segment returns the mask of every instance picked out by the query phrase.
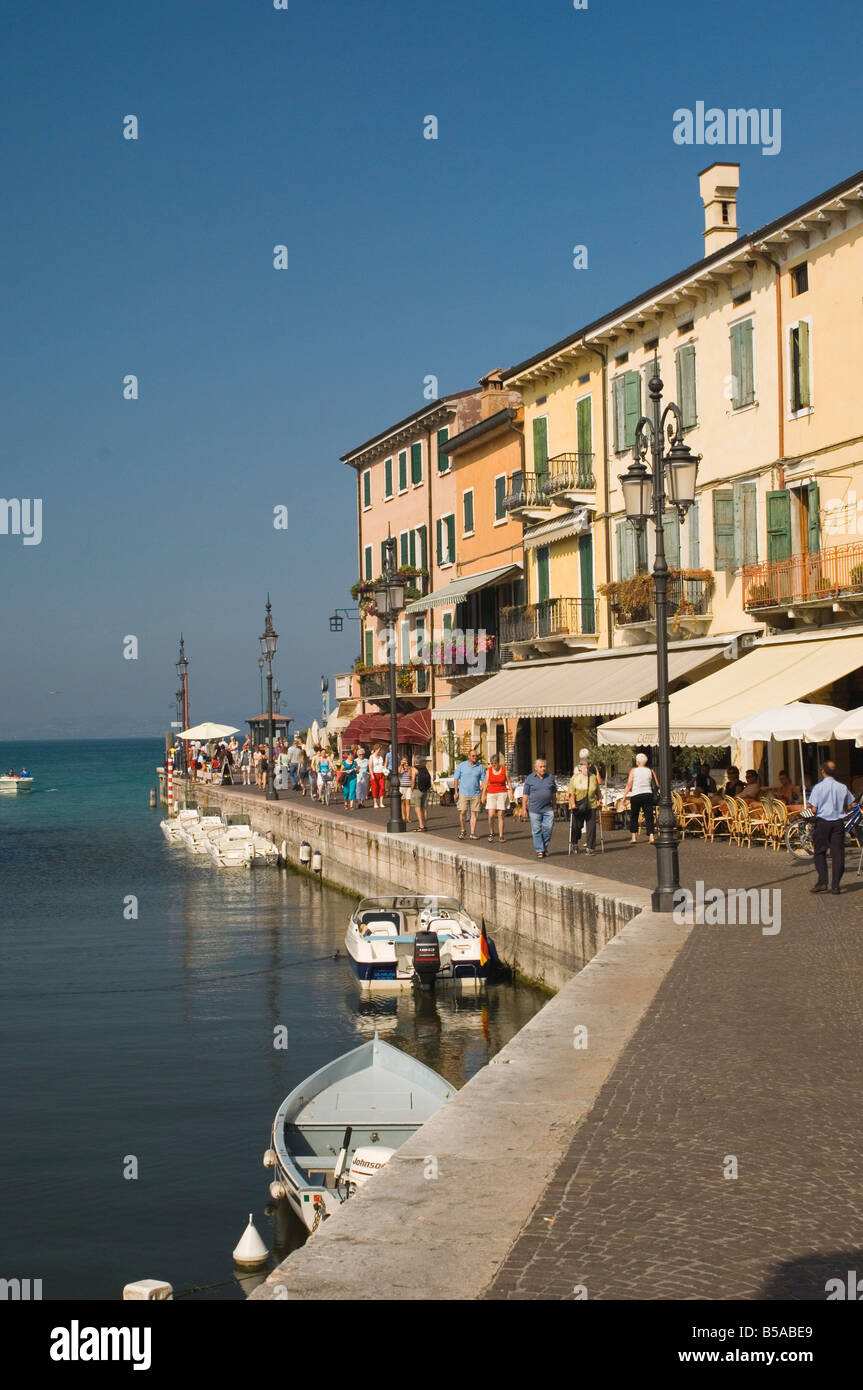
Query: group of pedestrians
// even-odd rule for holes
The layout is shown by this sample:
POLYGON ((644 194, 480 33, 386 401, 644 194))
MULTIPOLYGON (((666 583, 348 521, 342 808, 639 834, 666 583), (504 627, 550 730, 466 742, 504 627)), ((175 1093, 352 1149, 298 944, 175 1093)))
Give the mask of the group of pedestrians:
MULTIPOLYGON (((581 749, 579 755, 579 761, 568 783, 567 800, 570 813, 570 833, 569 848, 574 854, 579 852, 582 833, 585 841, 585 854, 592 855, 596 853, 596 834, 598 814, 602 804, 602 777, 598 769, 590 760, 589 750, 581 749)), ((548 856, 558 800, 558 788, 555 779, 549 772, 546 759, 537 759, 533 770, 526 779, 522 791, 522 812, 529 820, 536 856, 539 860, 548 856)))

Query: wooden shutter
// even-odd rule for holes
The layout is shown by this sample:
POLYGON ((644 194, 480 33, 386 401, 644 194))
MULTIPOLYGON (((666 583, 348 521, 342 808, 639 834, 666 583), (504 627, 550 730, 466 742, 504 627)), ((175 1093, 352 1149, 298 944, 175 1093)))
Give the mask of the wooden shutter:
POLYGON ((538 417, 533 420, 534 472, 539 475, 548 473, 548 427, 547 417, 538 417))
POLYGON ((634 576, 636 572, 637 557, 636 552, 636 537, 631 523, 627 519, 617 523, 616 531, 618 570, 618 579, 626 579, 634 576))
POLYGON ((593 571, 593 537, 589 534, 578 536, 580 579, 580 631, 586 634, 595 632, 594 578, 593 571))
POLYGON ((677 383, 677 401, 681 411, 683 425, 686 429, 696 425, 695 354, 695 344, 687 344, 680 348, 676 355, 677 383))
POLYGON ((363 480, 362 484, 363 494, 363 506, 368 508, 371 504, 371 473, 368 469, 363 472, 363 480))
POLYGON ((672 512, 665 512, 663 516, 663 537, 666 559, 669 569, 680 569, 680 528, 679 519, 676 511, 672 512))
POLYGON ((442 519, 439 518, 436 522, 436 553, 437 565, 441 566, 443 562, 443 528, 442 519))
POLYGON ((381 574, 383 574, 386 568, 387 560, 387 544, 385 539, 380 542, 381 562, 381 574))
POLYGON ((411 445, 411 479, 413 485, 421 484, 423 475, 422 466, 422 446, 421 442, 416 442, 411 445))
POLYGON ((576 407, 577 443, 577 450, 579 457, 585 458, 588 463, 593 450, 592 437, 592 403, 589 397, 578 401, 576 407))
POLYGON ((731 365, 733 380, 733 390, 732 405, 736 409, 752 404, 755 398, 753 352, 753 321, 749 319, 731 326, 731 365))
POLYGON ((463 492, 463 531, 471 534, 474 530, 474 498, 473 489, 463 492))
POLYGON ((734 489, 721 489, 713 491, 713 511, 714 569, 718 571, 734 571, 737 567, 734 515, 734 489))
POLYGON ((365 641, 365 666, 371 666, 374 664, 374 637, 373 632, 370 628, 366 628, 364 633, 365 641))
POLYGON ((426 524, 416 528, 416 533, 419 540, 419 568, 426 570, 428 569, 428 550, 427 529, 426 524))
POLYGON ((700 526, 700 503, 697 499, 688 512, 688 560, 690 568, 697 569, 701 567, 700 526))
POLYGON ((787 489, 767 492, 766 502, 767 514, 768 561, 777 561, 789 558, 792 552, 791 528, 790 493, 787 489))
POLYGON ((392 497, 393 493, 393 460, 391 456, 385 460, 385 497, 392 497))
POLYGON ((399 537, 399 564, 405 566, 409 563, 408 532, 404 530, 399 537))
POLYGON ((535 557, 537 580, 537 602, 543 602, 549 598, 550 591, 549 568, 549 546, 536 547, 535 557))
POLYGON ((641 414, 641 375, 637 372, 628 372, 624 379, 625 434, 624 441, 626 447, 631 447, 635 441, 636 426, 641 414))
POLYGON ((409 563, 412 568, 416 568, 416 529, 409 531, 409 563))
POLYGON ((820 495, 818 483, 809 483, 807 491, 808 550, 811 555, 820 552, 820 495))
POLYGON ((810 338, 808 322, 802 321, 791 330, 791 407, 794 412, 807 408, 811 405, 810 382, 810 338))
POLYGON ((506 515, 505 506, 504 506, 507 488, 507 482, 505 474, 495 478, 495 483, 494 520, 502 520, 506 515))
POLYGON ((438 472, 446 472, 450 466, 450 460, 448 456, 440 453, 441 445, 447 442, 449 437, 448 428, 441 428, 437 433, 438 455, 437 464, 438 472))
POLYGON ((372 548, 370 545, 365 547, 364 554, 364 577, 366 581, 371 581, 373 577, 372 572, 372 548))
POLYGON ((625 447, 626 426, 625 421, 625 376, 617 376, 613 382, 613 401, 615 448, 616 452, 622 452, 625 447))
POLYGON ((407 451, 403 450, 398 453, 398 487, 400 492, 407 488, 407 451))
POLYGON ((734 518, 738 563, 744 565, 753 565, 758 563, 757 542, 757 483, 753 480, 734 483, 734 518))
POLYGON ((449 558, 450 562, 454 564, 456 555, 455 536, 455 518, 454 514, 450 514, 446 519, 447 527, 447 538, 449 558))

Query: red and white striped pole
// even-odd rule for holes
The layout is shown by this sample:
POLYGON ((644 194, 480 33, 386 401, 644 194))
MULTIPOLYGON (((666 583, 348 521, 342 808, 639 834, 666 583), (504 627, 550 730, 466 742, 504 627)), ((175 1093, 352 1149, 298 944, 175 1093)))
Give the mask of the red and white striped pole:
POLYGON ((173 814, 173 748, 168 753, 166 786, 168 815, 169 819, 173 814))

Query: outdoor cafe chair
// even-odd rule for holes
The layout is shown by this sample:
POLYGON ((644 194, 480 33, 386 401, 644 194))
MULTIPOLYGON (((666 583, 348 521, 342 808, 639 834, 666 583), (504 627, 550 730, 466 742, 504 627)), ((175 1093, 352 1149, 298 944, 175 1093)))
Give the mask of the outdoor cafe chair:
POLYGON ((748 848, 752 847, 753 838, 761 838, 766 845, 767 839, 768 807, 764 802, 753 802, 748 799, 738 798, 741 806, 742 818, 742 833, 748 848))
POLYGON ((709 795, 703 792, 699 794, 703 807, 703 828, 705 840, 714 842, 717 831, 726 828, 724 814, 718 812, 709 795))
POLYGON ((745 825, 743 821, 744 812, 737 798, 729 794, 722 795, 721 802, 725 823, 728 831, 729 839, 739 846, 742 842, 745 825))
POLYGON ((687 830, 697 830, 704 834, 704 813, 703 808, 693 808, 685 803, 682 795, 678 792, 672 791, 672 804, 682 840, 686 837, 687 830))

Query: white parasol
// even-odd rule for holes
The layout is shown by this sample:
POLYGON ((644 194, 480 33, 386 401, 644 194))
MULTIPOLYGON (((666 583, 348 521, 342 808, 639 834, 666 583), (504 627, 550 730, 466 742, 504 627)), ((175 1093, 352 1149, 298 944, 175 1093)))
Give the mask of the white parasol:
POLYGON ((842 718, 833 726, 833 736, 838 739, 855 739, 855 747, 863 747, 863 706, 862 706, 848 712, 844 712, 842 718))
MULTIPOLYGON (((731 736, 736 739, 749 742, 774 740, 779 741, 797 741, 800 751, 801 781, 803 781, 802 742, 821 743, 830 740, 837 721, 843 719, 845 712, 831 706, 801 702, 792 702, 786 705, 771 707, 736 723, 731 728, 731 736)), ((807 802, 805 784, 802 789, 805 804, 807 802)))
POLYGON ((210 722, 205 722, 179 733, 178 737, 187 740, 198 739, 204 741, 221 738, 237 733, 238 729, 232 726, 227 726, 210 722))

